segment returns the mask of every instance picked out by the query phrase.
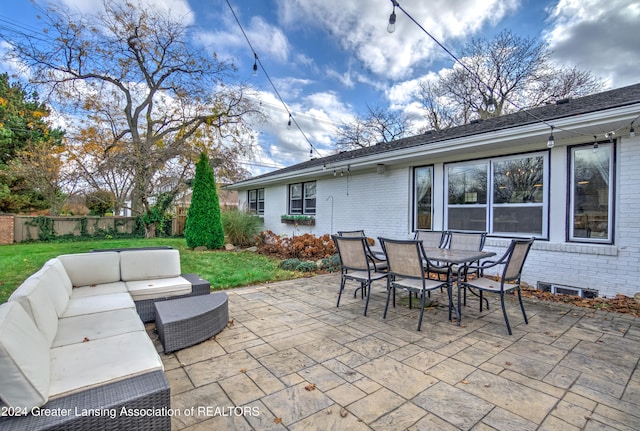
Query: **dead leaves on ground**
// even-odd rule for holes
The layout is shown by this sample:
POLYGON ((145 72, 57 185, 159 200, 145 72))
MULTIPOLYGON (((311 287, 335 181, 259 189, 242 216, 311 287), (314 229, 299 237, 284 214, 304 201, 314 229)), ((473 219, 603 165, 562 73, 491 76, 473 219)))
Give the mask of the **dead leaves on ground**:
POLYGON ((608 311, 626 314, 630 314, 636 317, 640 317, 640 300, 634 298, 619 294, 612 298, 596 298, 590 299, 572 295, 556 294, 535 289, 531 287, 522 287, 522 297, 535 298, 542 300, 560 303, 566 303, 585 308, 608 311))

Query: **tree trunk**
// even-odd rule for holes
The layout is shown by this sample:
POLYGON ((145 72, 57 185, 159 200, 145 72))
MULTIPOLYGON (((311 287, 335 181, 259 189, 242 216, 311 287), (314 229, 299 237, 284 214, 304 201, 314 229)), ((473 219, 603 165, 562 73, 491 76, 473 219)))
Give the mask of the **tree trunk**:
POLYGON ((154 238, 156 237, 157 223, 152 223, 148 225, 145 225, 145 238, 150 239, 150 238, 154 238))

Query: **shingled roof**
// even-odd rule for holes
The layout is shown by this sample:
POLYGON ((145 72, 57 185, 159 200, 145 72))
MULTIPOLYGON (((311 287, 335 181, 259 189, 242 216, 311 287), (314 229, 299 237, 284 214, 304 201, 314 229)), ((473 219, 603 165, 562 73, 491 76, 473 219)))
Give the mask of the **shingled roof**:
POLYGON ((629 86, 578 98, 559 100, 555 103, 486 120, 475 121, 471 123, 443 130, 434 130, 421 134, 355 150, 337 153, 329 156, 309 160, 258 176, 252 177, 249 181, 260 179, 314 167, 339 163, 395 150, 427 145, 452 139, 460 138, 542 122, 549 122, 563 118, 605 110, 640 103, 640 83, 629 86))

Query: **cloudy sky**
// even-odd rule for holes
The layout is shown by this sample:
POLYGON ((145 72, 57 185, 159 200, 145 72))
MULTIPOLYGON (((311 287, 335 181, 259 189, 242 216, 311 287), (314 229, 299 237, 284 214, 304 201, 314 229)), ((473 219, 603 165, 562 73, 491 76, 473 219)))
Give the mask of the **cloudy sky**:
MULTIPOLYGON (((412 96, 419 82, 453 66, 453 60, 401 11, 397 10, 396 32, 387 33, 387 22, 392 9, 391 0, 141 0, 155 7, 168 8, 190 26, 195 43, 238 65, 238 80, 249 83, 259 91, 261 107, 269 119, 267 123, 256 125, 256 134, 260 149, 247 166, 254 174, 308 160, 312 143, 314 157, 331 154, 335 127, 367 112, 367 105, 415 113, 415 102, 412 96), (257 76, 253 76, 254 55, 229 6, 231 6, 259 58, 261 67, 257 76), (293 127, 287 127, 289 112, 294 117, 293 127)), ((459 0, 398 0, 399 4, 429 32, 455 55, 470 38, 490 38, 506 28, 523 37, 534 37, 548 43, 558 64, 577 67, 605 80, 608 88, 616 88, 640 82, 640 43, 637 38, 640 25, 640 3, 636 0, 459 0)), ((7 34, 19 26, 24 31, 40 28, 35 19, 37 12, 28 1, 5 2, 0 13, 0 31, 7 34)), ((99 9, 102 0, 54 0, 88 13, 99 9)), ((1 69, 10 70, 10 65, 0 64, 1 69)))

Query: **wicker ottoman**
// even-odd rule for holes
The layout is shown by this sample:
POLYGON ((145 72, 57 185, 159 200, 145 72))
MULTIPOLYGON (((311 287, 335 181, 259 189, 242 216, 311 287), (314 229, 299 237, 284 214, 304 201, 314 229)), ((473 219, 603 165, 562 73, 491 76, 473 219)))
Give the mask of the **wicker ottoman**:
POLYGON ((156 322, 156 329, 166 354, 201 342, 220 332, 228 324, 228 298, 225 292, 212 293, 214 294, 185 297, 172 300, 160 301, 155 303, 156 322))

